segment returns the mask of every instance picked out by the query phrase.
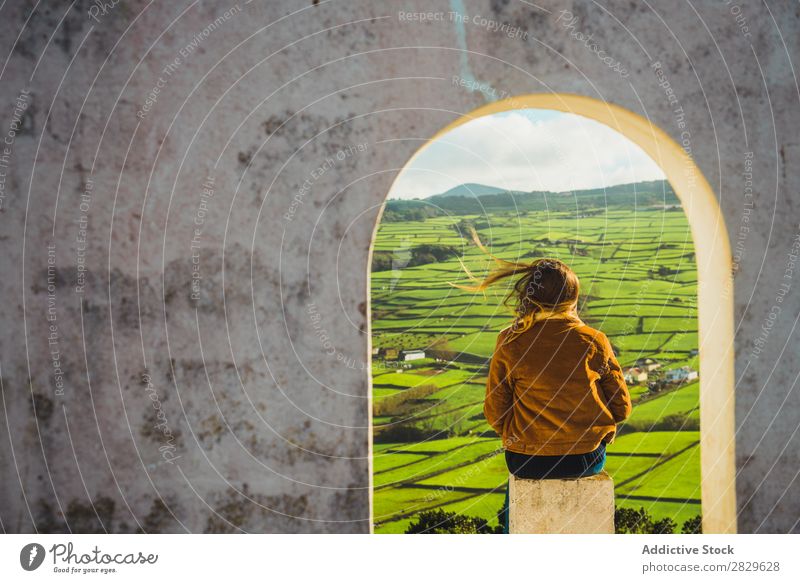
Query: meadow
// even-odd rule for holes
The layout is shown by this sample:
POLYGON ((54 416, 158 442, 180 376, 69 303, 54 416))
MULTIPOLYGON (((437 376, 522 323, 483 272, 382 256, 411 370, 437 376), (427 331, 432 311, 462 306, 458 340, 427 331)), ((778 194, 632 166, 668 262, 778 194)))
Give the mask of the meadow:
MULTIPOLYGON (((491 253, 505 259, 529 261, 537 257, 559 257, 577 272, 582 286, 580 315, 586 323, 607 333, 623 368, 646 356, 658 360, 662 370, 688 365, 697 370, 696 265, 688 223, 680 207, 650 205, 638 208, 611 202, 588 213, 586 209, 525 211, 497 209, 477 214, 448 214, 418 220, 382 222, 373 248, 383 264, 371 274, 373 365, 373 402, 395 396, 391 407, 374 418, 374 520, 376 533, 402 533, 418 512, 438 508, 486 518, 494 524, 503 499, 507 477, 500 441, 483 419, 482 409, 488 360, 494 348, 497 333, 511 322, 511 311, 501 304, 508 288, 477 294, 453 287, 450 283, 468 283, 458 258, 478 277, 491 266, 464 230, 472 224, 491 253), (426 358, 407 362, 394 360, 393 350, 426 349, 426 358)), ((607 469, 615 481, 617 506, 644 508, 655 518, 672 517, 678 525, 700 513, 699 417, 698 381, 654 393, 646 384, 630 385, 635 410, 608 451, 607 469)))

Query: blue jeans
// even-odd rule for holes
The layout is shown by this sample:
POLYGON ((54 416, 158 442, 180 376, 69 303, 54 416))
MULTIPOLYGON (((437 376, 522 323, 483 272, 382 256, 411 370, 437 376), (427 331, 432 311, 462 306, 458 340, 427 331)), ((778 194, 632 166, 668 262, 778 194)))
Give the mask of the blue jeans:
MULTIPOLYGON (((603 441, 594 451, 582 454, 574 454, 559 456, 539 456, 522 454, 509 451, 505 451, 506 464, 510 473, 519 478, 528 479, 556 479, 585 477, 598 474, 603 470, 606 458, 606 445, 603 441)), ((508 519, 509 499, 509 489, 507 484, 502 516, 503 532, 506 535, 509 531, 508 519)))

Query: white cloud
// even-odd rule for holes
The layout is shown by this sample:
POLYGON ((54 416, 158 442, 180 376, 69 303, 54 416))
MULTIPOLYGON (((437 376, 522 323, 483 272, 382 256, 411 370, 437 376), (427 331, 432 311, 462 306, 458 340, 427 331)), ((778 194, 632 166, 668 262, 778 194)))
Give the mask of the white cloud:
POLYGON ((544 190, 560 192, 666 178, 660 168, 637 146, 622 135, 603 124, 577 115, 543 110, 520 110, 480 118, 467 123, 444 135, 420 154, 401 174, 390 193, 390 198, 421 198, 440 193, 460 184, 479 183, 520 191, 544 190))

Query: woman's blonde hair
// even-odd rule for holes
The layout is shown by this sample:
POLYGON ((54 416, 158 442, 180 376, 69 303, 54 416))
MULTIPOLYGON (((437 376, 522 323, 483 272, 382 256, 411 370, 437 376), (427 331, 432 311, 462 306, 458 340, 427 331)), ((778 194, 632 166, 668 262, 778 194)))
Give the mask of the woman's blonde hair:
POLYGON ((545 319, 558 318, 567 319, 571 325, 578 326, 583 324, 578 315, 577 306, 580 289, 578 277, 564 262, 553 258, 541 258, 530 262, 508 261, 492 255, 481 242, 474 228, 470 228, 471 237, 477 246, 497 264, 482 281, 473 275, 460 259, 462 267, 469 278, 478 285, 467 286, 450 283, 455 287, 469 291, 482 292, 492 285, 506 278, 521 275, 505 299, 504 304, 508 306, 513 302, 515 317, 504 343, 509 343, 531 328, 534 323, 545 319))

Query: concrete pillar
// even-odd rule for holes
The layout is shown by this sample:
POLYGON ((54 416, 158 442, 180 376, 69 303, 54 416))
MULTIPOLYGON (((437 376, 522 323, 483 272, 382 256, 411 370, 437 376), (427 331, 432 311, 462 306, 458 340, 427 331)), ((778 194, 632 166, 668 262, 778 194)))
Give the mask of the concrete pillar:
POLYGON ((576 479, 554 479, 538 480, 520 479, 510 476, 509 504, 509 531, 513 534, 614 534, 614 491, 613 480, 605 471, 595 476, 576 479))

